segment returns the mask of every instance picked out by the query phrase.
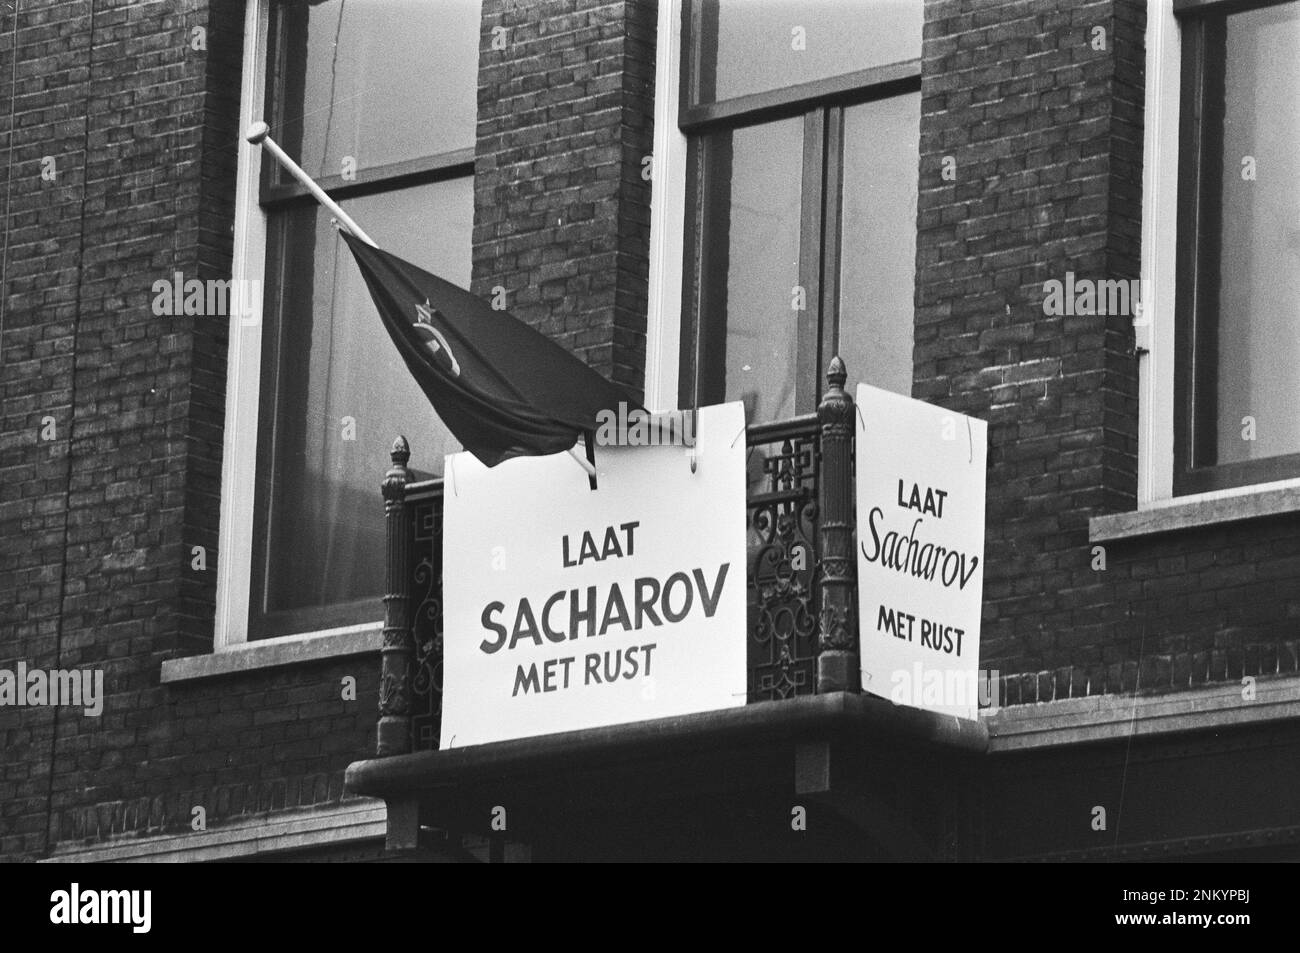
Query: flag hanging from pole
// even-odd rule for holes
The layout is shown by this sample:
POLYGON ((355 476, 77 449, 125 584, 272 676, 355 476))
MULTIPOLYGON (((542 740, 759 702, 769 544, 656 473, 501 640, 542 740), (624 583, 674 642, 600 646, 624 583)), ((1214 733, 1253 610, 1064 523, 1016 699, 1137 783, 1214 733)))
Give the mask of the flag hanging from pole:
POLYGON ((407 367, 449 430, 467 450, 489 467, 514 456, 550 454, 569 450, 581 436, 595 432, 599 411, 618 413, 620 403, 639 408, 623 391, 558 344, 503 310, 496 310, 471 293, 371 245, 340 229, 358 264, 384 326, 407 367))

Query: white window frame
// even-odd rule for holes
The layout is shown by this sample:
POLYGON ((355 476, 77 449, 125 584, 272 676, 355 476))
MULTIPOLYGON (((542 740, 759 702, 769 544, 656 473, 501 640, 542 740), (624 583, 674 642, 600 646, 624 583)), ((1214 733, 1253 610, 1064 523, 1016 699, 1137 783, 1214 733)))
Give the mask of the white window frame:
POLYGON ((682 0, 661 0, 658 6, 654 110, 649 275, 644 401, 652 412, 678 409, 681 339, 681 319, 686 189, 687 137, 679 128, 682 0))
MULTIPOLYGON (((233 315, 230 321, 222 475, 214 651, 219 652, 247 643, 261 359, 262 296, 254 295, 251 311, 242 317, 233 315)), ((249 0, 246 10, 237 171, 232 277, 236 287, 263 280, 268 219, 258 200, 262 149, 245 141, 241 132, 262 118, 269 21, 269 0, 249 0)))
POLYGON ((1142 314, 1134 320, 1137 346, 1146 349, 1139 366, 1139 394, 1138 511, 1174 507, 1196 507, 1212 501, 1271 494, 1300 487, 1300 477, 1177 497, 1173 496, 1174 450, 1174 408, 1176 263, 1177 258, 1179 121, 1181 98, 1181 34, 1171 0, 1147 0, 1146 67, 1142 217, 1141 287, 1145 291, 1142 314))
POLYGON ((1181 37, 1173 12, 1173 0, 1148 0, 1146 36, 1146 74, 1142 218, 1141 287, 1151 291, 1144 296, 1142 314, 1134 320, 1137 346, 1146 350, 1139 365, 1139 435, 1138 502, 1140 510, 1173 496, 1174 371, 1175 365, 1175 286, 1179 120, 1181 92, 1181 37))
MULTIPOLYGON (((282 658, 275 648, 286 643, 323 640, 342 650, 368 646, 382 629, 382 620, 249 642, 250 589, 254 525, 254 505, 258 441, 263 303, 261 295, 253 295, 252 311, 230 318, 217 575, 214 654, 266 646, 269 657, 282 658), (364 638, 346 639, 353 634, 364 638)), ((241 132, 263 117, 271 0, 249 0, 246 9, 236 191, 232 277, 236 287, 262 288, 267 242, 267 216, 259 201, 262 149, 245 141, 241 132)))
MULTIPOLYGON (((261 373, 262 297, 256 296, 251 312, 230 319, 217 578, 214 653, 222 653, 310 640, 341 644, 368 644, 372 639, 353 640, 339 637, 378 635, 383 620, 249 642, 250 592, 261 373)), ((677 409, 678 399, 687 148, 687 139, 678 126, 682 0, 665 0, 659 6, 657 29, 645 390, 645 403, 653 410, 677 409)), ((232 276, 240 288, 243 282, 263 282, 267 239, 267 216, 259 201, 262 150, 240 137, 238 152, 232 276)), ((240 130, 262 119, 271 0, 249 0, 246 10, 240 116, 240 130)))

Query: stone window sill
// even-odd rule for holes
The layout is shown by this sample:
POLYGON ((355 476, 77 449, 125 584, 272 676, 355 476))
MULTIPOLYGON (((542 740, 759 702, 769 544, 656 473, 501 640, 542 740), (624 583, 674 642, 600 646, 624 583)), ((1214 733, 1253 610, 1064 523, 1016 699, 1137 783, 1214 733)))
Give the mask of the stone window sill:
POLYGON ((1218 494, 1163 501, 1143 510, 1097 516, 1089 520, 1089 542, 1101 542, 1132 538, 1270 516, 1300 512, 1300 481, 1290 481, 1269 486, 1243 488, 1218 494))
POLYGON ((186 657, 162 662, 161 683, 179 683, 367 653, 378 653, 382 644, 382 624, 375 624, 346 631, 313 633, 245 643, 220 649, 210 654, 186 657))
POLYGON ((1182 732, 1216 730, 1277 721, 1300 719, 1300 675, 1258 676, 1252 700, 1244 700, 1242 683, 1229 682, 1151 695, 1103 695, 997 709, 980 716, 989 733, 991 753, 1117 740, 1182 732))
POLYGON ((340 804, 280 812, 238 820, 204 832, 163 835, 141 838, 122 838, 114 842, 85 845, 72 843, 59 844, 51 857, 40 863, 185 862, 205 862, 243 858, 280 851, 307 850, 319 847, 338 847, 383 838, 386 832, 387 808, 383 801, 374 799, 350 799, 340 804))

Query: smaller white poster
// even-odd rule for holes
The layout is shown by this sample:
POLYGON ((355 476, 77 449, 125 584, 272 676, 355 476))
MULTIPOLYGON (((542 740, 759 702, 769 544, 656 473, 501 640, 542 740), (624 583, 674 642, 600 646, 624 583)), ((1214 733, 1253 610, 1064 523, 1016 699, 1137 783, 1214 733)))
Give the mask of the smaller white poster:
POLYGON ((967 718, 976 718, 984 556, 987 426, 984 421, 860 383, 857 393, 856 485, 860 650, 863 690, 902 704, 967 718))
POLYGON ((745 424, 742 404, 701 408, 694 438, 699 464, 693 473, 685 446, 597 446, 597 489, 569 454, 516 458, 489 469, 466 452, 447 456, 444 501, 444 645, 442 745, 443 749, 740 706, 746 702, 745 424))

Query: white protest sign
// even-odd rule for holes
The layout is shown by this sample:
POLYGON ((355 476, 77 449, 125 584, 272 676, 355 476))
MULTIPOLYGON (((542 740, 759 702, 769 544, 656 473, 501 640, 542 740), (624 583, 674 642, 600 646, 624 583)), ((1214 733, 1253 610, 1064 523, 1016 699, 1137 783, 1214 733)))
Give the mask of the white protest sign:
POLYGON ((860 651, 863 689, 899 703, 969 718, 976 718, 984 552, 987 424, 983 421, 860 383, 857 393, 856 478, 860 651))
POLYGON ((745 424, 742 403, 702 408, 694 431, 698 468, 691 473, 689 449, 683 446, 596 447, 597 490, 569 454, 510 459, 489 470, 467 452, 447 456, 445 469, 443 558, 444 652, 441 745, 442 749, 659 718, 743 705, 746 700, 745 424))

